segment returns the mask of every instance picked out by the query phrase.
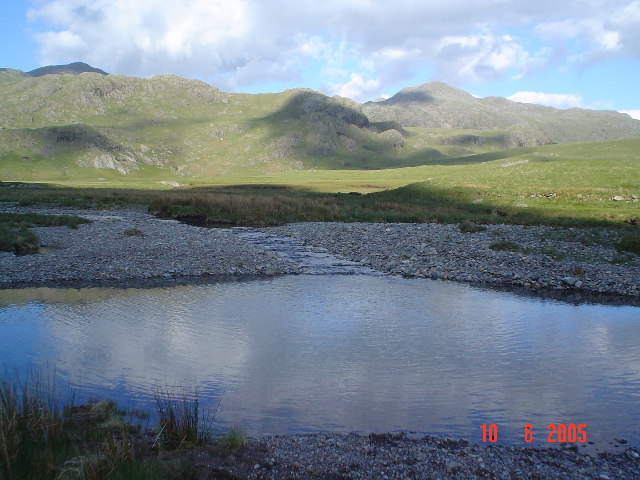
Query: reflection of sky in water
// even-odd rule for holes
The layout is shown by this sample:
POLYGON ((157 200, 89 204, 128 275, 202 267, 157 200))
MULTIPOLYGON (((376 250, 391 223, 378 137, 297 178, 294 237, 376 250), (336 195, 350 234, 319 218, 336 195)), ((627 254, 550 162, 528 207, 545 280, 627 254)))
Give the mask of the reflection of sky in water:
POLYGON ((592 441, 623 437, 640 444, 640 309, 636 307, 576 306, 442 282, 386 277, 339 276, 293 276, 261 281, 151 289, 34 289, 0 292, 0 359, 8 365, 51 364, 83 388, 87 395, 108 395, 127 404, 134 399, 143 406, 158 385, 200 386, 210 405, 222 391, 223 401, 216 418, 223 424, 239 424, 252 433, 325 430, 362 431, 413 430, 477 439, 480 423, 498 423, 502 440, 512 443, 521 438, 522 425, 533 422, 541 439, 548 423, 586 423, 592 441))

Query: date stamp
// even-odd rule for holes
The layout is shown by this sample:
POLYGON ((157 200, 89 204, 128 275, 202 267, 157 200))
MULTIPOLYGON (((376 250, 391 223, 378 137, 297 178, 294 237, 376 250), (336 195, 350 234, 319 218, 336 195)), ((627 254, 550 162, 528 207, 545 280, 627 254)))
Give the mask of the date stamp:
MULTIPOLYGON (((587 424, 548 424, 546 433, 547 437, 547 443, 583 443, 587 442, 587 424)), ((495 424, 484 424, 480 426, 482 434, 481 442, 486 443, 493 443, 498 442, 499 434, 499 427, 495 424)), ((532 424, 525 424, 523 427, 523 436, 524 442, 529 443, 534 441, 534 429, 532 424)))

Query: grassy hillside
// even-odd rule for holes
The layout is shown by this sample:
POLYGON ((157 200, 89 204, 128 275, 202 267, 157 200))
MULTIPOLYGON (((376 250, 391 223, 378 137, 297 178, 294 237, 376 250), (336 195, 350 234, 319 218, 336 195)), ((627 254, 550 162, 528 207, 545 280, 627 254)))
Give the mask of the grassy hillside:
POLYGON ((112 179, 120 175, 148 175, 143 166, 153 165, 159 167, 158 175, 182 177, 275 172, 287 170, 315 168, 376 168, 417 164, 422 161, 402 151, 406 138, 390 124, 371 124, 355 102, 346 99, 332 98, 307 90, 292 90, 277 94, 250 95, 224 93, 202 82, 164 75, 147 79, 87 73, 79 75, 46 75, 36 78, 23 76, 14 71, 0 72, 0 101, 6 113, 0 120, 0 153, 4 164, 15 165, 18 159, 21 168, 0 169, 3 179, 30 180, 62 180, 88 177, 112 179))
POLYGON ((0 75, 0 103, 4 109, 0 121, 0 180, 21 181, 90 182, 106 185, 123 182, 155 182, 190 183, 195 179, 222 176, 243 177, 301 170, 364 170, 387 169, 460 161, 460 157, 523 146, 547 144, 561 134, 563 138, 614 138, 640 134, 640 123, 622 114, 582 111, 562 111, 536 106, 526 106, 501 99, 477 99, 466 93, 438 83, 404 90, 385 102, 360 105, 348 99, 326 96, 310 90, 297 89, 275 94, 227 94, 203 82, 164 74, 149 79, 91 73, 33 76, 14 70, 1 70, 0 75))
POLYGON ((394 121, 406 127, 505 130, 503 140, 506 147, 512 147, 573 142, 599 141, 640 136, 640 121, 631 119, 628 115, 612 111, 594 111, 575 108, 567 109, 558 109, 537 105, 519 103, 498 97, 476 98, 468 93, 439 82, 434 82, 420 86, 405 88, 389 99, 377 102, 369 102, 363 105, 363 110, 372 121, 394 121))

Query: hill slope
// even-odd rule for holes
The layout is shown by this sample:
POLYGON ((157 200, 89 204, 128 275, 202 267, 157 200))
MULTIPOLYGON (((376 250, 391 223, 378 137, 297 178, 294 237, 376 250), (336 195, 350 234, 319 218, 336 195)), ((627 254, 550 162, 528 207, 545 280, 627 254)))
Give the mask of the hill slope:
POLYGON ((247 94, 225 93, 203 82, 170 75, 141 78, 95 73, 30 75, 18 70, 0 70, 0 103, 4 108, 0 121, 0 180, 118 180, 124 175, 163 181, 184 178, 209 178, 221 175, 259 175, 289 170, 314 169, 378 169, 444 163, 452 158, 515 147, 546 144, 554 141, 613 138, 640 136, 640 122, 618 113, 575 110, 561 111, 544 107, 519 104, 503 99, 479 99, 440 83, 403 90, 386 101, 361 105, 345 98, 327 96, 307 89, 295 89, 275 94, 247 94))
POLYGON ((627 115, 612 111, 597 111, 574 108, 568 109, 557 109, 539 105, 518 103, 499 97, 476 98, 468 93, 439 82, 434 82, 419 86, 406 88, 386 100, 375 102, 368 102, 363 105, 363 111, 373 121, 396 121, 404 127, 444 128, 489 130, 510 129, 514 138, 514 146, 523 146, 550 143, 557 143, 599 141, 640 136, 640 121, 635 120, 627 115))
POLYGON ((58 65, 51 65, 38 68, 28 72, 29 75, 36 77, 51 74, 63 74, 78 75, 82 73, 98 73, 104 75, 108 75, 108 73, 98 68, 95 68, 83 62, 75 62, 70 64, 58 65))

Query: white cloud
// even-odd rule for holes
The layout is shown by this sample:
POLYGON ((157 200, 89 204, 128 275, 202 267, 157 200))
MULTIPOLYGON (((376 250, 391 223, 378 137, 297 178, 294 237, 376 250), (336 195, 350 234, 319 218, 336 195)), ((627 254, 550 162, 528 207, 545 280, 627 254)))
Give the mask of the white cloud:
POLYGON ((620 113, 625 113, 629 115, 631 117, 635 119, 640 120, 640 110, 621 110, 620 113))
POLYGON ((440 42, 436 59, 439 67, 438 76, 456 81, 460 81, 477 83, 486 80, 497 79, 507 72, 519 73, 529 62, 529 53, 510 36, 474 35, 476 36, 466 36, 446 37, 440 42))
POLYGON ((428 2, 397 0, 393 3, 362 0, 299 0, 295 2, 282 0, 127 0, 38 0, 30 14, 35 27, 48 26, 35 34, 43 64, 84 61, 114 73, 149 75, 167 72, 204 79, 214 84, 238 89, 260 82, 298 80, 305 69, 321 73, 323 78, 316 84, 333 85, 336 91, 363 95, 377 87, 381 92, 388 85, 409 78, 421 69, 431 69, 437 79, 461 85, 503 78, 517 78, 550 62, 593 61, 618 55, 640 58, 640 0, 588 0, 583 2, 479 0, 432 0, 428 2))
POLYGON ((549 106, 557 108, 565 108, 580 107, 583 101, 581 96, 574 94, 554 94, 539 92, 522 91, 509 96, 508 99, 516 102, 537 104, 549 106))
POLYGON ((330 93, 344 97, 351 98, 361 98, 370 96, 379 90, 380 82, 378 79, 372 79, 366 80, 360 73, 352 73, 349 81, 342 84, 331 84, 326 87, 330 93))

